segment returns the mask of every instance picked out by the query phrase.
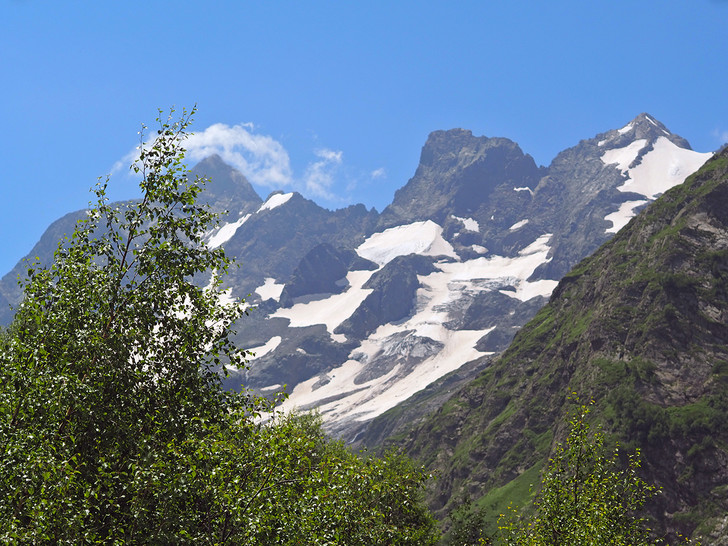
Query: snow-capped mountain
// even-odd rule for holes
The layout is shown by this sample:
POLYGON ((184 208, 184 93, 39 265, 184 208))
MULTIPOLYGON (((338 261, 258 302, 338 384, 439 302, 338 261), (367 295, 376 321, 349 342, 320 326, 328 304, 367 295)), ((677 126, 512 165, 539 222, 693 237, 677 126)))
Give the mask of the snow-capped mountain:
MULTIPOLYGON (((462 129, 432 132, 423 148, 420 163, 414 175, 381 214, 358 205, 330 212, 296 193, 274 193, 262 201, 244 178, 214 155, 192 169, 214 179, 206 198, 213 208, 229 210, 222 226, 207 236, 210 246, 222 246, 243 265, 226 279, 233 296, 245 298, 258 309, 238 323, 238 342, 256 353, 250 368, 227 377, 229 387, 245 384, 268 394, 284 387, 290 395, 283 408, 319 408, 330 431, 352 439, 373 418, 467 362, 483 360, 506 347, 515 333, 546 301, 562 275, 629 221, 644 204, 683 180, 711 156, 692 151, 687 142, 644 113, 621 129, 608 131, 559 154, 548 168, 540 167, 513 142, 503 138, 476 137, 462 129)), ((48 259, 48 242, 72 230, 73 214, 62 221, 31 253, 48 259)), ((16 302, 19 294, 8 289, 20 270, 16 268, 0 282, 0 297, 16 302)))

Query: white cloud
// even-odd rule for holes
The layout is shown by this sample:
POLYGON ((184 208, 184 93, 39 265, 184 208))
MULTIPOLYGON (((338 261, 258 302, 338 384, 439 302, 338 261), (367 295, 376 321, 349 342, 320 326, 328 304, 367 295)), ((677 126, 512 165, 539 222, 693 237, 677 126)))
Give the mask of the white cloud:
POLYGON ((338 167, 343 163, 343 152, 329 149, 318 149, 315 153, 319 160, 312 163, 306 169, 304 177, 305 187, 307 191, 316 196, 331 200, 336 199, 331 190, 335 180, 334 176, 338 167))
POLYGON ((252 123, 241 124, 230 126, 218 122, 201 132, 192 134, 185 143, 188 158, 198 161, 217 153, 225 162, 238 169, 253 183, 275 189, 290 185, 294 182, 288 153, 281 143, 269 136, 253 133, 254 127, 252 123))
POLYGON ((129 152, 120 159, 116 161, 113 165, 111 169, 111 174, 117 174, 129 168, 139 157, 139 149, 138 147, 133 150, 129 152))
POLYGON ((728 130, 723 130, 715 129, 713 132, 713 136, 718 140, 721 145, 724 144, 728 143, 728 130))
MULTIPOLYGON (((337 187, 343 185, 343 181, 337 179, 342 177, 343 151, 326 148, 314 149, 314 159, 309 161, 303 172, 294 173, 288 152, 282 144, 270 136, 254 132, 256 128, 253 123, 243 123, 231 126, 221 123, 217 123, 191 135, 184 143, 188 165, 192 166, 210 155, 217 154, 228 164, 242 172, 251 183, 274 190, 287 188, 297 190, 311 198, 318 198, 334 202, 342 202, 346 199, 338 194, 337 187)), ((115 174, 122 172, 139 158, 139 146, 120 158, 114 165, 111 172, 115 174)), ((373 178, 385 176, 385 169, 381 168, 370 173, 373 178)), ((343 191, 349 192, 351 188, 342 188, 343 191)))
POLYGON ((382 167, 379 168, 374 170, 370 173, 371 178, 373 179, 377 179, 382 178, 386 176, 386 170, 382 167))

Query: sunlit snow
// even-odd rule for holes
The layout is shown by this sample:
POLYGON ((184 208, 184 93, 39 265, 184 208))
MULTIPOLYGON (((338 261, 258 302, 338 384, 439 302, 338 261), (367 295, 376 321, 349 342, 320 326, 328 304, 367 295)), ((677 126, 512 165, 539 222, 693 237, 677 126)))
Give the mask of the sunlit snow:
POLYGON ((278 193, 280 194, 275 194, 269 197, 267 201, 259 207, 259 212, 266 210, 271 210, 284 204, 293 196, 293 193, 288 193, 282 194, 278 193))
POLYGON ((225 224, 219 228, 219 229, 209 240, 207 245, 211 248, 217 248, 232 238, 239 227, 240 227, 250 218, 251 214, 247 214, 240 217, 237 221, 225 224))
POLYGON ((274 384, 258 389, 262 392, 266 392, 277 391, 281 389, 283 385, 278 384, 274 384))
MULTIPOLYGON (((443 350, 420 364, 409 374, 401 377, 399 364, 387 374, 365 383, 356 384, 354 380, 364 368, 365 363, 355 360, 349 360, 326 375, 330 378, 329 383, 317 389, 312 388, 318 381, 317 377, 297 385, 287 400, 282 404, 281 409, 285 411, 316 404, 321 400, 331 396, 339 397, 344 392, 350 395, 317 407, 328 423, 350 418, 362 422, 373 418, 398 404, 440 377, 458 368, 464 363, 484 354, 472 348, 479 338, 488 331, 448 331, 443 350)), ((380 346, 371 347, 372 354, 378 352, 380 346)))
POLYGON ((611 164, 616 164, 619 169, 623 172, 627 171, 629 167, 637 157, 640 151, 644 148, 647 143, 647 139, 638 139, 629 144, 627 147, 612 149, 605 152, 601 157, 602 162, 608 165, 611 164))
MULTIPOLYGON (((463 262, 440 261, 436 265, 438 271, 417 278, 421 285, 416 294, 416 310, 414 316, 399 323, 382 325, 351 353, 349 360, 339 367, 327 373, 328 384, 315 386, 320 380, 316 377, 297 385, 283 406, 283 410, 317 405, 320 400, 333 396, 337 399, 317 407, 328 423, 342 422, 348 419, 363 421, 373 418, 407 398, 433 381, 458 368, 464 363, 485 354, 475 349, 476 342, 492 329, 451 331, 444 324, 453 318, 450 313, 457 300, 469 294, 510 286, 516 290, 502 291, 506 295, 525 301, 536 296, 548 296, 556 285, 557 281, 545 280, 530 282, 526 281, 538 266, 548 261, 550 234, 544 234, 513 258, 500 257, 480 258, 463 262), (386 375, 364 383, 355 384, 354 380, 370 361, 390 343, 393 335, 406 333, 441 342, 444 346, 442 350, 419 364, 413 372, 404 373, 399 364, 386 375)), ((309 316, 301 306, 295 313, 297 321, 309 316)), ((283 310, 276 312, 277 316, 291 316, 283 310)), ((325 300, 327 309, 336 296, 325 300)), ((323 314, 316 322, 324 322, 323 314)))
POLYGON ((617 131, 620 134, 624 134, 630 131, 633 127, 634 126, 632 122, 631 122, 617 131))
POLYGON ((519 192, 524 191, 528 191, 532 196, 534 193, 532 189, 528 187, 513 187, 514 191, 519 192))
POLYGON ((471 218, 463 218, 453 215, 451 215, 453 219, 455 219, 461 222, 466 230, 475 232, 479 232, 480 228, 478 222, 471 218))
MULTIPOLYGON (((660 137, 653 143, 653 149, 643 156, 636 167, 629 167, 645 144, 646 140, 637 140, 626 147, 605 152, 600 159, 606 164, 615 164, 628 177, 624 184, 616 188, 620 191, 640 194, 651 200, 673 187, 683 182, 687 177, 698 169, 711 157, 713 153, 700 153, 680 147, 665 137, 660 137)), ((648 201, 639 200, 622 203, 617 211, 605 216, 605 220, 612 222, 612 226, 605 231, 609 233, 617 233, 634 215, 634 209, 648 201)))
POLYGON ((281 336, 274 336, 267 341, 264 345, 255 347, 248 350, 254 353, 250 360, 254 360, 256 358, 260 358, 266 354, 274 350, 278 347, 282 340, 281 336))
POLYGON ((516 223, 509 228, 509 231, 515 231, 526 225, 529 221, 527 218, 516 223))
POLYGON ((265 278, 264 284, 256 288, 255 291, 261 298, 263 300, 272 299, 276 301, 279 301, 282 291, 285 285, 277 283, 274 278, 265 278))
POLYGON ((280 308, 271 317, 280 317, 290 319, 290 327, 303 327, 318 324, 325 324, 328 330, 332 335, 335 328, 345 320, 349 318, 372 290, 362 288, 363 284, 371 277, 373 271, 353 271, 348 273, 346 278, 349 284, 348 290, 340 294, 335 294, 323 299, 302 303, 297 303, 290 308, 280 308))
POLYGON ((628 170, 629 179, 617 189, 624 192, 632 192, 641 194, 651 199, 655 198, 669 189, 683 182, 687 177, 698 169, 711 157, 713 153, 701 153, 679 147, 665 137, 659 137, 653 145, 653 150, 646 154, 637 166, 628 170))
POLYGON ((616 233, 629 222, 630 219, 635 216, 634 209, 648 202, 645 200, 638 200, 636 201, 629 201, 621 204, 617 212, 606 215, 604 219, 613 223, 612 227, 606 229, 606 233, 616 233))
POLYGON ((451 246, 442 236, 442 227, 432 221, 428 220, 407 225, 394 227, 372 235, 355 250, 359 255, 380 265, 384 265, 396 257, 415 253, 430 256, 444 255, 454 257, 458 257, 451 246))

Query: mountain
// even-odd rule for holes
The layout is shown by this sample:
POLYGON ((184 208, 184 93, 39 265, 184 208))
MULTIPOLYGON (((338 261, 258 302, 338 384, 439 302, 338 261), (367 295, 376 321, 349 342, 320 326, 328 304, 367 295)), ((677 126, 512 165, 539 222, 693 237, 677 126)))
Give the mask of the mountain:
MULTIPOLYGON (((202 198, 223 214, 220 226, 207 235, 210 246, 222 246, 242 267, 232 269, 225 282, 234 297, 244 297, 258 309, 237 323, 237 342, 256 353, 249 370, 234 371, 225 383, 233 389, 245 384, 267 394, 285 386, 290 395, 283 408, 319 407, 329 432, 351 440, 362 437, 371 420, 431 384, 430 406, 443 399, 447 391, 432 392, 438 383, 454 390, 456 382, 469 380, 499 352, 506 348, 517 331, 545 304, 560 278, 618 230, 642 206, 698 168, 710 155, 691 151, 688 144, 645 113, 625 126, 599 135, 559 154, 549 167, 539 167, 516 143, 504 138, 477 137, 462 129, 433 132, 425 142, 417 170, 381 214, 360 204, 330 212, 295 192, 274 192, 263 201, 243 176, 214 155, 197 165, 192 172, 213 178, 202 198)), ((44 244, 32 252, 47 262, 61 233, 72 230, 71 216, 43 236, 44 244)), ((21 266, 0 280, 0 296, 15 304, 21 295, 14 283, 21 266)))
POLYGON ((431 493, 431 501, 443 514, 464 495, 477 500, 477 505, 496 514, 509 502, 529 502, 528 484, 535 483, 557 440, 564 440, 566 414, 572 392, 596 402, 591 416, 626 451, 641 448, 644 478, 662 488, 649 507, 656 529, 663 532, 701 535, 707 544, 728 544, 725 515, 728 511, 728 396, 728 210, 728 152, 726 148, 680 186, 668 191, 591 256, 577 265, 559 283, 546 306, 519 331, 510 347, 475 379, 450 397, 444 404, 399 439, 411 455, 425 462, 439 477, 431 493))

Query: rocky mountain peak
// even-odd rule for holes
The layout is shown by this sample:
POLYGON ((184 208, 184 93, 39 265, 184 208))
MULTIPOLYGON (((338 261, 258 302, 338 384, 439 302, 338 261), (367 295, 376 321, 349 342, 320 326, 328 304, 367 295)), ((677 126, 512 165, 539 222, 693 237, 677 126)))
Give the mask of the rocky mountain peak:
POLYGON ((646 140, 650 146, 656 142, 661 137, 667 139, 677 146, 684 149, 693 150, 687 140, 669 131, 666 126, 652 116, 646 113, 641 113, 626 125, 619 129, 610 131, 597 137, 601 146, 614 147, 620 147, 639 140, 646 140))
POLYGON ((248 211, 260 205, 262 200, 250 183, 242 173, 229 165, 217 154, 213 154, 200 162, 190 170, 192 177, 197 176, 204 177, 209 179, 201 198, 216 209, 235 211, 248 211))
POLYGON ((420 168, 434 168, 438 171, 447 171, 456 167, 465 168, 481 159, 491 149, 503 149, 518 155, 524 155, 519 146, 514 142, 506 138, 498 137, 474 136, 470 130, 457 128, 449 130, 439 130, 431 133, 422 149, 420 160, 420 168))
POLYGON ((477 206, 488 201, 490 195, 500 186, 509 187, 535 188, 539 177, 539 170, 531 156, 523 153, 516 143, 506 138, 475 137, 470 130, 452 129, 447 131, 436 131, 431 134, 423 147, 419 165, 414 175, 405 186, 396 192, 393 202, 383 211, 379 226, 383 228, 409 222, 427 220, 443 223, 449 215, 471 214, 477 206))

